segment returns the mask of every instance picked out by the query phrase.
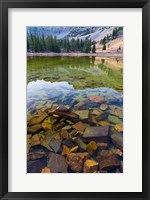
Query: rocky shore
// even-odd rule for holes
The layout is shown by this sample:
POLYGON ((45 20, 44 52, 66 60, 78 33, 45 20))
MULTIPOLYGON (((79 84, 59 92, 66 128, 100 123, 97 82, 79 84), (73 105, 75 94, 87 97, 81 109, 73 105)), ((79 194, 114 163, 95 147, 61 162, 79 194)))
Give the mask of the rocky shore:
POLYGON ((39 53, 27 52, 27 56, 31 57, 34 56, 38 56, 36 57, 40 56, 49 57, 59 56, 64 57, 66 56, 71 57, 75 57, 88 56, 103 57, 121 57, 121 58, 123 57, 123 53, 122 52, 118 52, 114 51, 115 52, 107 52, 91 53, 57 53, 51 52, 47 53, 49 52, 39 53))
POLYGON ((27 100, 27 106, 30 111, 30 116, 28 113, 27 126, 27 172, 30 173, 123 173, 123 128, 122 123, 123 115, 122 110, 116 103, 122 101, 122 98, 115 98, 115 100, 108 101, 104 96, 96 95, 88 95, 87 101, 78 101, 71 105, 61 105, 53 104, 51 100, 47 100, 46 103, 39 105, 35 105, 33 100, 27 100))

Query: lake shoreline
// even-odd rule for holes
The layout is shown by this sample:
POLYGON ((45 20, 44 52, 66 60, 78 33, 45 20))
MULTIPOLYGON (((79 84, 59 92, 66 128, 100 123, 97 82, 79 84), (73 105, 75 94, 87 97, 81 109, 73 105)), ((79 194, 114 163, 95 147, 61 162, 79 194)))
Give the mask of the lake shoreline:
POLYGON ((39 53, 35 53, 27 52, 27 56, 30 57, 42 56, 45 57, 53 57, 57 56, 64 57, 68 56, 69 57, 77 57, 88 56, 103 57, 123 57, 123 53, 116 52, 112 53, 111 51, 111 53, 107 52, 93 53, 56 53, 52 52, 48 53, 49 52, 39 53))

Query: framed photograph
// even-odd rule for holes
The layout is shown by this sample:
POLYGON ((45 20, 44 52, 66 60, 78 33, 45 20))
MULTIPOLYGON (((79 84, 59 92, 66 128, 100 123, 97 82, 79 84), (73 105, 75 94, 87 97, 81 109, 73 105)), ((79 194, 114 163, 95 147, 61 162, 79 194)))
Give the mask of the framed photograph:
POLYGON ((96 1, 86 0, 59 1, 47 0, 6 0, 1 2, 1 69, 1 118, 0 122, 1 132, 1 154, 0 158, 1 174, 1 186, 0 195, 1 199, 47 199, 56 198, 83 199, 88 198, 110 199, 114 198, 125 199, 150 199, 150 194, 148 189, 150 177, 149 169, 150 153, 148 132, 149 128, 149 72, 149 35, 150 5, 149 1, 136 0, 132 1, 120 0, 105 1, 101 0, 96 1))

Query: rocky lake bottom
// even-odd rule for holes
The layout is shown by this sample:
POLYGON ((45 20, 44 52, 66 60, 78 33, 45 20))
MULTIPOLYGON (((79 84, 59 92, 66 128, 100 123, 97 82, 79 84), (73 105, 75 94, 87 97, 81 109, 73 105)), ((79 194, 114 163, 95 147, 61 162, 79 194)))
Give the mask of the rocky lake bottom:
MULTIPOLYGON (((33 60, 29 60, 28 65, 27 106, 27 173, 123 173, 123 99, 121 79, 121 72, 117 68, 116 72, 107 66, 104 66, 104 60, 100 60, 98 63, 94 63, 87 68, 86 69, 86 77, 91 77, 87 72, 90 73, 94 84, 93 84, 91 88, 89 80, 85 81, 85 74, 79 73, 81 71, 85 71, 85 69, 82 65, 82 61, 80 66, 75 66, 69 69, 78 71, 79 78, 71 82, 70 78, 78 73, 68 75, 69 73, 65 71, 69 67, 68 66, 60 72, 60 67, 52 68, 48 66, 48 63, 55 65, 56 62, 50 58, 45 62, 43 61, 38 65, 37 60, 33 67, 33 60), (112 78, 112 73, 115 80, 112 83, 112 88, 107 84, 105 84, 107 79, 112 78), (97 87, 98 81, 97 76, 104 77, 100 80, 101 84, 97 87), (97 71, 93 75, 91 71, 92 65, 97 71), (41 63, 45 63, 46 67, 46 73, 45 75, 44 64, 41 68, 41 63), (117 88, 114 88, 114 82, 116 82, 117 88), (74 82, 78 82, 78 85, 74 86, 74 82), (37 76, 38 73, 42 78, 37 76), (35 66, 39 66, 35 70, 35 66)), ((71 65, 67 58, 66 61, 69 66, 71 65)))

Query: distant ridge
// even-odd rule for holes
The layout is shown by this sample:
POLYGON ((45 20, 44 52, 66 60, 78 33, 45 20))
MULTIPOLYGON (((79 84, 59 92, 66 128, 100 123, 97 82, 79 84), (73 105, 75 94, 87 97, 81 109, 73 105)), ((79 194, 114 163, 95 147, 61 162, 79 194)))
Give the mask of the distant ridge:
POLYGON ((43 33, 45 37, 46 37, 50 35, 55 36, 59 39, 67 38, 69 39, 74 38, 85 39, 87 38, 92 40, 93 41, 99 41, 109 34, 111 34, 115 26, 103 27, 105 26, 93 27, 57 27, 33 27, 29 26, 31 27, 27 27, 27 34, 35 34, 39 36, 41 36, 43 33))

